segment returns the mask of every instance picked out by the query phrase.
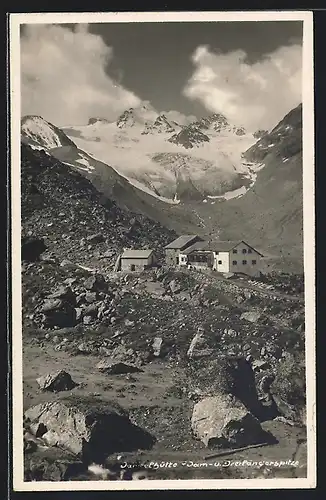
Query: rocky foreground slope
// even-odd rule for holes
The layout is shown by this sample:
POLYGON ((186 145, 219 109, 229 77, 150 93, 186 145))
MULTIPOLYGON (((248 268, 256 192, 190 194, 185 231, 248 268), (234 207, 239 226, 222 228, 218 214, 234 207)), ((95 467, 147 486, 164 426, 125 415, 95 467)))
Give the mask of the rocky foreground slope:
MULTIPOLYGON (((292 477, 304 474, 305 459, 301 452, 301 465, 269 470, 265 468, 241 468, 225 471, 211 467, 203 471, 190 471, 181 464, 191 460, 204 462, 209 448, 217 453, 241 447, 256 445, 268 447, 238 452, 236 458, 252 459, 256 457, 278 460, 296 453, 298 444, 305 441, 304 320, 304 307, 300 300, 300 282, 296 284, 299 295, 298 301, 287 301, 285 296, 273 298, 265 292, 250 292, 238 288, 236 283, 215 281, 195 274, 180 273, 170 270, 150 271, 134 276, 111 273, 105 277, 71 265, 63 265, 53 256, 52 262, 45 260, 24 264, 23 275, 25 451, 25 479, 64 480, 74 478, 95 479, 88 469, 93 462, 120 473, 125 461, 144 471, 150 462, 172 461, 179 464, 176 470, 149 471, 153 478, 183 478, 256 477, 263 473, 273 477, 292 477), (30 444, 30 434, 38 437, 37 446, 30 444), (77 435, 73 421, 82 422, 77 435), (95 435, 89 428, 89 417, 94 423, 95 435), (113 422, 110 426, 100 424, 107 421, 113 422), (82 437, 88 444, 82 448, 82 437), (59 442, 61 451, 54 447, 59 442)), ((281 286, 284 278, 274 279, 275 286, 281 286)))

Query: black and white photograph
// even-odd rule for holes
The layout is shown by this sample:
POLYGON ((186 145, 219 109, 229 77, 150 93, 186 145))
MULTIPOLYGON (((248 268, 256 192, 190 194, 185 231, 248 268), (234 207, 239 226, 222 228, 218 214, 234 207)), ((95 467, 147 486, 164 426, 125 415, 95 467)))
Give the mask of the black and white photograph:
POLYGON ((314 143, 313 24, 311 11, 246 12, 10 14, 10 75, 12 291, 13 484, 16 491, 152 489, 315 488, 315 458, 314 143))

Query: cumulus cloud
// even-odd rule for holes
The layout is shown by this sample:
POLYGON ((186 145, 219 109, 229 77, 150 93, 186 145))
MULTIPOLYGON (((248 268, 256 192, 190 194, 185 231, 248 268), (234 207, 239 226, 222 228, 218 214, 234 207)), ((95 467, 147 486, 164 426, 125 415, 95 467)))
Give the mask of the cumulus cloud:
POLYGON ((302 99, 302 48, 298 43, 293 45, 281 47, 274 52, 267 55, 262 59, 252 64, 246 61, 247 55, 244 51, 240 50, 224 54, 217 54, 212 52, 209 46, 199 46, 191 57, 196 69, 183 90, 183 94, 192 100, 199 100, 208 111, 223 113, 234 125, 245 126, 248 130, 269 129, 276 125, 289 111, 300 103, 302 99))
POLYGON ((132 92, 124 88, 106 74, 105 69, 112 59, 113 55, 112 49, 106 45, 100 36, 89 33, 87 24, 80 24, 73 31, 58 25, 26 25, 21 41, 21 77, 22 115, 31 114, 37 114, 59 126, 73 124, 85 124, 90 117, 98 116, 114 121, 118 115, 126 109, 140 104, 140 99, 132 92))

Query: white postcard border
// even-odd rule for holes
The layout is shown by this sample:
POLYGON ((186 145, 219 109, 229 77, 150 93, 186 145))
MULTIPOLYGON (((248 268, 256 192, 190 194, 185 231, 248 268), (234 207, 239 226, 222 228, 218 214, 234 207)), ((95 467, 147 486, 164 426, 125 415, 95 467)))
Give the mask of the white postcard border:
POLYGON ((210 12, 154 12, 136 13, 132 12, 108 13, 101 12, 87 13, 9 13, 10 76, 11 180, 12 292, 12 361, 11 367, 12 381, 12 415, 13 485, 14 491, 84 491, 202 489, 295 489, 312 488, 316 487, 316 418, 315 357, 315 214, 314 188, 315 184, 314 167, 314 87, 313 64, 313 13, 309 11, 276 11, 210 12), (307 478, 271 479, 171 480, 123 481, 25 482, 23 466, 23 395, 22 372, 22 319, 21 272, 20 143, 21 98, 20 91, 20 24, 99 23, 152 22, 213 22, 215 21, 233 22, 238 21, 303 21, 303 193, 304 239, 305 305, 306 343, 307 425, 308 463, 307 478))

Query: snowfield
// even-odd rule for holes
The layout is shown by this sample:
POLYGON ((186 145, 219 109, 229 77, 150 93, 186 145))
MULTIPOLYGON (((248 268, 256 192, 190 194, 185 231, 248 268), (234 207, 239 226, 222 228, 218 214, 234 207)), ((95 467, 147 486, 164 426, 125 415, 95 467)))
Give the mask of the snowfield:
POLYGON ((111 123, 102 119, 90 119, 89 125, 69 126, 60 129, 38 116, 27 116, 22 121, 22 135, 25 141, 50 152, 55 150, 61 161, 89 174, 96 174, 98 161, 112 168, 137 188, 167 203, 174 204, 183 200, 226 199, 242 196, 251 188, 256 179, 255 167, 243 161, 242 154, 257 141, 253 134, 243 131, 241 136, 218 114, 206 120, 205 124, 199 121, 186 128, 172 121, 168 121, 165 115, 157 115, 153 109, 142 108, 128 110, 121 115, 117 122, 111 123), (168 140, 182 129, 187 141, 181 145, 168 140), (207 139, 201 142, 197 140, 203 133, 207 139))
POLYGON ((238 191, 239 175, 248 175, 248 167, 242 163, 241 153, 255 143, 254 137, 250 134, 240 137, 233 134, 225 134, 209 133, 210 141, 189 149, 173 144, 167 140, 172 135, 162 132, 157 134, 153 133, 142 134, 143 128, 140 124, 120 130, 115 123, 108 124, 99 122, 91 125, 65 128, 64 131, 80 149, 86 151, 97 159, 111 166, 120 174, 138 186, 142 185, 148 190, 163 198, 173 200, 178 193, 177 183, 191 182, 204 196, 211 195, 221 196, 225 191, 233 191, 234 184, 238 191))

